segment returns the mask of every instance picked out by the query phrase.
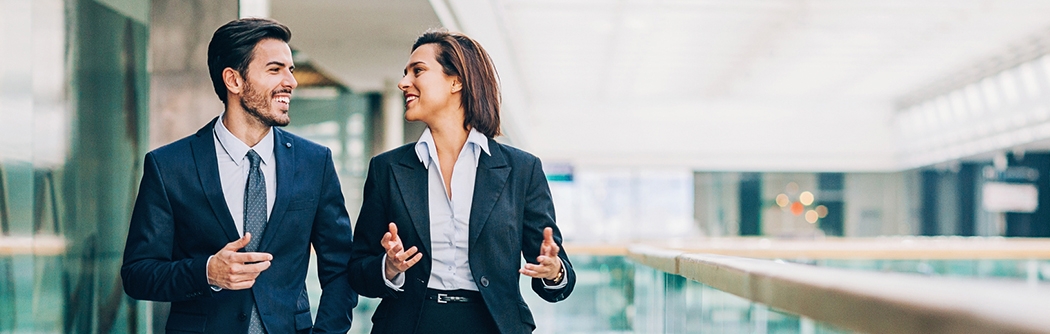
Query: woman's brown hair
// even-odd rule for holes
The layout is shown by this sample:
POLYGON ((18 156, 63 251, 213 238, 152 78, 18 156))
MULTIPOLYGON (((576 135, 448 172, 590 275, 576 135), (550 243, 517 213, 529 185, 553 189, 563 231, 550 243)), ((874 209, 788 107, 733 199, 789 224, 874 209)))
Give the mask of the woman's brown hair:
POLYGON ((450 76, 458 76, 463 86, 462 104, 465 114, 464 125, 465 129, 472 127, 488 137, 493 138, 501 135, 500 126, 500 107, 501 99, 498 75, 488 54, 478 42, 460 33, 450 32, 444 29, 432 29, 419 36, 413 46, 412 51, 423 45, 430 44, 438 44, 437 62, 444 68, 444 74, 450 76))

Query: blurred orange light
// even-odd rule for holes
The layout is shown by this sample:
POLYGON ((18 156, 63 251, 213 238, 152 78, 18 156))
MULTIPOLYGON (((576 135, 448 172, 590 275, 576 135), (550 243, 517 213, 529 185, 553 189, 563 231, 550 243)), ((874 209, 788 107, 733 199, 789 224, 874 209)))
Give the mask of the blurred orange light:
POLYGON ((776 204, 781 207, 786 207, 789 203, 789 199, 787 195, 785 194, 778 194, 776 198, 776 204))
POLYGON ((804 206, 800 203, 798 202, 795 202, 791 203, 791 211, 794 215, 798 216, 802 214, 804 210, 804 206))

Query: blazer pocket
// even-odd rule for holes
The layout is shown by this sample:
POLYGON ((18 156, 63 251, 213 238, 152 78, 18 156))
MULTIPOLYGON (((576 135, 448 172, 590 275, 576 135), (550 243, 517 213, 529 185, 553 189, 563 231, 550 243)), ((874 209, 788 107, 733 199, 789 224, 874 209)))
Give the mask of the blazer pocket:
POLYGON ((170 312, 165 328, 169 332, 181 332, 204 333, 206 327, 207 317, 204 315, 193 314, 177 312, 170 312))
POLYGON ((313 326, 311 314, 309 309, 305 310, 294 315, 294 322, 296 331, 301 331, 309 329, 313 326))
POLYGON ((522 322, 527 325, 532 329, 530 330, 535 330, 536 326, 532 315, 530 310, 526 304, 522 303, 518 303, 519 307, 520 317, 522 322))
POLYGON ((316 207, 316 201, 312 199, 307 199, 305 200, 295 200, 290 203, 288 207, 287 211, 292 211, 308 209, 312 209, 316 207))

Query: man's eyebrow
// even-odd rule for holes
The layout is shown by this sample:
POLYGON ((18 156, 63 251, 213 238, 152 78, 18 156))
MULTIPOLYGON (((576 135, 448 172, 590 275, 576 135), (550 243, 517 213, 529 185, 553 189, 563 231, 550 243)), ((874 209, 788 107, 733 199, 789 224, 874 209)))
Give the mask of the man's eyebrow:
MULTIPOLYGON (((279 61, 271 61, 267 63, 266 66, 273 65, 277 65, 283 67, 287 65, 283 62, 279 61)), ((294 68, 294 66, 290 66, 293 68, 294 68)))

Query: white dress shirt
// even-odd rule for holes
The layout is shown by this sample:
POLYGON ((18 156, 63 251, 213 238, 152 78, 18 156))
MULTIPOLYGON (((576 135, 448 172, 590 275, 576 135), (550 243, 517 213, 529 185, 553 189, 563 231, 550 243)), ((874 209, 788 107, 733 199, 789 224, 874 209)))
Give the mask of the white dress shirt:
POLYGON ((477 291, 478 288, 472 277, 468 259, 469 224, 478 162, 482 153, 489 154, 487 137, 472 128, 454 164, 451 181, 451 198, 448 197, 433 137, 428 127, 415 146, 417 155, 428 171, 428 188, 432 265, 428 288, 443 290, 455 290, 460 289, 477 291))
MULTIPOLYGON (((451 198, 448 197, 433 136, 428 126, 415 145, 416 155, 428 171, 428 193, 431 245, 431 272, 427 286, 432 289, 441 290, 479 290, 473 278, 469 263, 469 224, 478 163, 482 153, 490 155, 487 137, 476 130, 472 128, 454 164, 451 181, 451 198)), ((400 291, 404 283, 404 274, 400 273, 392 280, 385 280, 385 274, 381 272, 388 287, 400 291)), ((545 287, 551 289, 558 289, 567 285, 564 279, 560 284, 545 287)), ((385 273, 386 260, 384 254, 383 264, 385 273)))
MULTIPOLYGON (((268 220, 275 201, 276 189, 276 165, 274 155, 274 137, 272 127, 259 143, 252 148, 232 134, 224 125, 222 121, 225 115, 223 113, 215 123, 213 129, 215 149, 217 157, 219 176, 225 200, 236 227, 239 236, 244 237, 244 195, 247 179, 251 168, 247 152, 254 149, 261 159, 260 166, 265 182, 267 209, 266 215, 268 220)), ((219 287, 211 285, 212 291, 221 291, 219 287)), ((208 257, 208 263, 212 259, 214 255, 208 257)), ((252 235, 253 239, 263 237, 252 235)))
MULTIPOLYGON (((275 201, 276 189, 276 166, 274 154, 274 132, 271 128, 263 139, 253 147, 250 147, 230 132, 221 121, 225 117, 224 113, 216 123, 213 129, 218 165, 219 176, 225 200, 239 235, 244 236, 244 192, 251 165, 246 155, 249 150, 255 150, 261 159, 260 168, 265 180, 267 207, 267 221, 275 201)), ((252 235, 253 239, 263 237, 252 235)))

